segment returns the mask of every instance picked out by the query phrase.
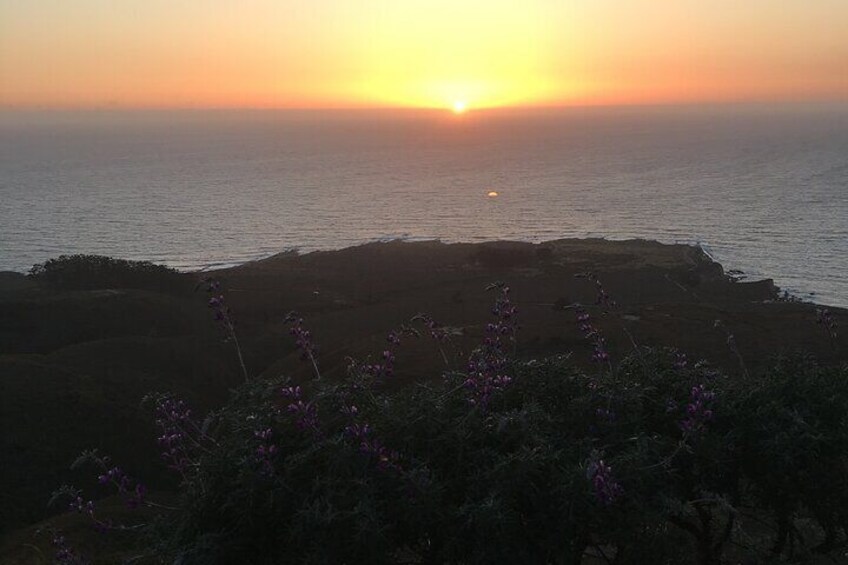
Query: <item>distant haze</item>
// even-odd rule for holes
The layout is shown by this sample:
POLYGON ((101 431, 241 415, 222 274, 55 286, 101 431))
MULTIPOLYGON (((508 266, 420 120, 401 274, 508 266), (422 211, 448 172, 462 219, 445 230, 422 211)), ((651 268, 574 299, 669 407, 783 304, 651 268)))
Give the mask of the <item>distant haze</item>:
POLYGON ((385 106, 450 108, 458 102, 471 108, 524 105, 625 104, 731 101, 848 100, 848 3, 844 0, 573 0, 569 1, 423 0, 247 0, 235 3, 216 0, 147 0, 138 2, 106 0, 1 0, 0 5, 0 105, 20 107, 338 107, 385 106))

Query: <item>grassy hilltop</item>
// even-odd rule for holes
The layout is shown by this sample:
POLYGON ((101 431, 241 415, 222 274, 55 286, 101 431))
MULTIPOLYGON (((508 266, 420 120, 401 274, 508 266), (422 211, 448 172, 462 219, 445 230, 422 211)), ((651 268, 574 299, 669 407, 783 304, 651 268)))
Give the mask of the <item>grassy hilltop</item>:
MULTIPOLYGON (((800 470, 765 461, 774 471, 756 477, 750 469, 719 485, 703 467, 706 456, 737 460, 738 429, 758 429, 755 420, 745 420, 754 400, 780 394, 759 380, 764 373, 788 388, 800 374, 820 388, 784 401, 817 420, 810 429, 846 423, 803 402, 846 402, 837 373, 848 359, 845 311, 829 308, 830 330, 815 305, 782 299, 771 281, 737 282, 697 248, 642 241, 565 240, 536 244, 505 242, 483 244, 385 243, 304 255, 290 253, 212 273, 227 303, 250 382, 247 386, 233 344, 214 320, 198 276, 151 265, 87 257, 48 262, 29 275, 0 275, 0 467, 0 531, 6 531, 0 561, 40 563, 36 547, 48 552, 49 539, 32 535, 38 522, 68 505, 46 510, 51 491, 66 483, 97 493, 95 477, 68 467, 81 451, 96 447, 171 502, 181 482, 196 510, 181 515, 180 540, 163 537, 201 560, 188 532, 232 531, 227 517, 197 508, 222 503, 196 495, 160 462, 154 408, 139 403, 149 392, 169 392, 186 400, 196 418, 223 405, 215 442, 233 447, 205 461, 224 474, 204 478, 244 489, 237 506, 249 514, 252 500, 270 486, 244 480, 244 469, 228 458, 242 447, 257 448, 232 419, 277 406, 258 382, 279 388, 301 384, 319 408, 338 405, 342 388, 359 377, 376 391, 372 405, 360 398, 361 407, 385 434, 364 453, 382 462, 375 475, 387 491, 400 487, 385 476, 397 450, 399 474, 433 474, 422 489, 435 506, 420 510, 434 522, 467 524, 468 547, 457 548, 443 542, 448 531, 429 531, 426 549, 411 542, 427 528, 384 501, 380 490, 344 491, 373 504, 369 546, 385 548, 383 553, 365 556, 344 545, 324 561, 351 554, 373 562, 405 555, 414 562, 432 552, 431 562, 491 562, 482 539, 502 536, 516 561, 549 559, 559 548, 527 554, 518 542, 542 499, 514 507, 523 490, 502 493, 504 508, 482 510, 493 491, 481 492, 473 518, 450 509, 471 489, 443 478, 474 470, 445 460, 423 442, 429 432, 457 445, 488 445, 494 417, 526 418, 529 426, 476 464, 483 469, 505 457, 533 468, 486 475, 490 484, 532 475, 548 487, 550 468, 573 469, 563 501, 577 501, 602 532, 568 530, 546 538, 542 527, 533 547, 547 547, 560 535, 572 538, 571 559, 598 559, 604 548, 624 562, 649 562, 633 553, 633 527, 651 531, 657 557, 673 545, 703 563, 737 554, 720 551, 720 529, 731 521, 725 507, 692 505, 696 490, 710 483, 726 505, 757 503, 757 518, 774 526, 774 534, 759 532, 760 544, 777 556, 804 553, 794 545, 808 540, 836 545, 845 537, 843 517, 837 511, 804 531, 795 520, 808 520, 817 492, 782 509, 769 507, 756 489, 792 490, 780 480, 800 470), (470 379, 469 360, 490 338, 494 293, 484 290, 496 280, 509 286, 508 303, 517 309, 496 364, 508 381, 452 387, 449 378, 470 379), (718 396, 715 425, 702 414, 691 421, 645 407, 676 395, 680 410, 695 403, 689 391, 717 373, 723 377, 703 390, 718 396), (604 451, 620 475, 624 503, 643 507, 608 507, 591 496, 605 465, 598 458, 604 451), (286 316, 295 310, 318 347, 319 385, 286 316), (423 336, 390 347, 391 369, 387 375, 386 336, 404 326, 415 326, 423 336), (399 423, 442 411, 449 428, 406 428, 399 423), (416 314, 426 313, 445 338, 435 346, 416 314), (813 354, 817 364, 786 362, 775 368, 776 355, 813 354), (614 418, 598 428, 598 410, 635 415, 629 424, 614 418), (553 449, 539 460, 515 459, 520 449, 553 449), (659 443, 632 451, 623 433, 659 443), (559 401, 533 411, 528 401, 547 394, 559 401), (416 533, 408 535, 379 524, 387 517, 416 533), (754 490, 730 501, 728 483, 754 490), (675 514, 664 507, 672 499, 691 508, 675 514), (658 466, 671 475, 639 474, 636 469, 658 466), (589 386, 606 391, 607 404, 590 405, 598 395, 589 386), (694 436, 722 438, 709 448, 694 436), (715 524, 704 526, 702 509, 715 516, 715 524), (425 382, 434 396, 413 394, 425 382), (662 491, 665 502, 639 497, 662 491), (598 359, 598 335, 608 359, 598 359), (467 425, 464 439, 449 434, 467 425), (815 390, 831 391, 817 401, 815 390)), ((273 475, 290 489, 308 469, 346 485, 361 467, 338 471, 358 456, 345 448, 340 424, 322 420, 320 437, 273 445, 297 454, 324 446, 324 454, 305 467, 283 469, 269 459, 273 475)), ((86 533, 85 516, 59 516, 42 524, 81 534, 82 546, 107 561, 130 543, 119 537, 117 550, 86 533)), ((290 531, 288 510, 263 507, 267 519, 290 531)), ((252 531, 238 543, 274 545, 274 533, 252 531)), ((770 418, 796 434, 777 402, 770 418)), ((269 415, 268 429, 280 433, 287 424, 269 415)), ((106 501, 106 512, 123 515, 115 501, 106 501)), ((268 563, 286 556, 258 551, 268 563)), ((779 445, 761 457, 783 457, 779 445)), ((618 500, 616 490, 594 491, 618 500)), ((761 435, 742 436, 759 446, 761 435)))

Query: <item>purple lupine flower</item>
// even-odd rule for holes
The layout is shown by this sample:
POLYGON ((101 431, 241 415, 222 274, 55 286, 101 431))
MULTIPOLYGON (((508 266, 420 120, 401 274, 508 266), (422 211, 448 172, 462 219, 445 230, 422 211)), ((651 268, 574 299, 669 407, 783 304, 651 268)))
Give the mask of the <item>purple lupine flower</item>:
POLYGON ((583 278, 587 279, 594 284, 596 291, 596 295, 595 304, 606 311, 617 306, 616 302, 612 299, 595 273, 588 272, 586 273, 580 273, 575 275, 576 278, 583 278))
POLYGON ((298 401, 291 403, 287 406, 287 411, 295 417, 295 425, 302 431, 309 431, 318 432, 318 419, 316 407, 311 403, 306 403, 299 399, 298 401))
POLYGON ((488 406, 492 396, 505 388, 511 383, 512 379, 507 373, 508 367, 508 349, 514 342, 516 333, 519 327, 516 322, 517 308, 512 303, 509 296, 510 290, 508 286, 499 283, 489 287, 488 290, 498 289, 499 295, 492 310, 495 321, 486 325, 482 345, 473 351, 468 360, 466 367, 466 378, 463 384, 469 392, 469 403, 484 409, 488 406))
POLYGON ((254 431, 254 437, 260 441, 255 451, 255 458, 260 468, 260 473, 266 475, 273 475, 274 469, 273 460, 278 450, 277 446, 273 442, 273 431, 269 428, 254 431))
POLYGON ((357 443, 359 451, 369 457, 375 462, 378 469, 385 471, 402 472, 400 455, 397 451, 389 449, 373 436, 373 429, 367 424, 361 424, 353 423, 345 427, 344 433, 346 437, 357 443))
POLYGON ((394 370, 395 354, 390 350, 384 350, 382 353, 382 362, 384 369, 385 374, 389 376, 393 374, 394 370))
POLYGON ((416 321, 421 321, 428 330, 430 335, 435 341, 440 342, 446 341, 449 337, 447 330, 440 324, 436 322, 433 318, 426 314, 418 314, 411 320, 416 321))
POLYGON ((69 504, 69 510, 82 514, 86 514, 92 522, 96 530, 100 532, 105 532, 113 528, 112 520, 101 520, 96 515, 96 508, 93 500, 84 500, 81 494, 73 495, 69 504))
POLYGON ((302 398, 302 392, 300 386, 281 388, 281 395, 290 400, 285 410, 295 418, 295 425, 302 431, 310 431, 314 433, 319 433, 319 420, 316 406, 310 402, 305 402, 302 398))
POLYGON ((191 411, 183 401, 172 397, 162 397, 157 400, 155 408, 156 417, 155 422, 160 430, 160 435, 157 439, 161 449, 161 457, 168 463, 169 467, 183 474, 191 460, 190 446, 191 440, 189 434, 191 429, 196 427, 191 419, 191 411))
POLYGON ((614 503, 624 492, 622 486, 618 483, 614 477, 612 467, 608 466, 597 454, 594 454, 587 467, 587 477, 591 484, 596 498, 603 506, 608 506, 614 503))
POLYGON ((691 388, 689 401, 685 407, 685 412, 684 416, 679 423, 679 426, 684 433, 688 435, 696 435, 705 429, 706 425, 713 417, 713 403, 715 398, 715 394, 707 389, 703 383, 695 386, 691 388))
POLYGON ((78 495, 73 498, 69 504, 69 510, 82 514, 86 514, 93 518, 95 511, 95 506, 93 500, 84 500, 81 495, 78 495))
POLYGON ((295 345, 301 351, 301 360, 307 360, 317 352, 317 348, 313 342, 311 332, 304 327, 304 319, 298 316, 293 312, 287 315, 285 322, 291 325, 289 332, 295 339, 295 345))
POLYGON ((141 483, 133 479, 118 466, 110 466, 110 459, 105 456, 101 457, 93 454, 91 457, 95 464, 99 466, 102 472, 97 478, 100 484, 111 484, 116 488, 118 493, 130 509, 136 509, 146 501, 147 488, 141 483))
POLYGON ((393 376, 395 371, 396 352, 402 342, 403 335, 419 336, 417 331, 407 326, 401 326, 399 329, 389 332, 386 337, 386 341, 389 345, 380 353, 380 362, 359 364, 352 362, 351 368, 375 379, 379 379, 393 376))
POLYGON ((145 485, 141 483, 136 483, 136 484, 130 495, 127 499, 127 504, 131 509, 135 509, 144 503, 147 497, 147 489, 145 485))
POLYGON ((209 277, 202 279, 202 284, 206 285, 206 291, 210 293, 216 293, 220 291, 221 287, 220 282, 216 279, 209 277))
POLYGON ((54 548, 54 563, 57 565, 83 565, 89 563, 85 559, 74 551, 69 545, 65 537, 58 532, 55 532, 51 541, 54 548))
POLYGON ((225 324, 231 324, 230 313, 229 307, 225 304, 225 299, 223 295, 217 295, 209 298, 207 304, 214 312, 214 319, 225 324))
MULTIPOLYGON (((610 358, 605 339, 599 329, 592 324, 589 314, 580 304, 575 305, 578 328, 583 335, 592 345, 591 361, 601 364, 609 364, 610 358)), ((586 278, 594 284, 596 291, 596 295, 595 304, 601 308, 604 313, 616 306, 616 304, 604 288, 602 283, 593 272, 576 274, 575 278, 586 278)))
POLYGON ((609 363, 610 356, 606 348, 606 343, 600 331, 596 327, 592 325, 590 317, 587 311, 581 305, 575 305, 575 310, 578 327, 584 338, 589 341, 592 346, 592 351, 591 360, 600 364, 609 363))
POLYGON ((364 424, 353 423, 348 425, 344 428, 345 435, 349 437, 359 439, 366 436, 370 433, 371 429, 368 423, 364 424))
POLYGON ((313 341, 311 332, 304 326, 304 319, 295 312, 290 312, 286 317, 284 321, 290 325, 289 332, 295 339, 295 345, 300 352, 300 357, 302 361, 309 361, 312 366, 316 379, 320 379, 321 375, 318 366, 317 357, 318 349, 317 345, 313 341))
POLYGON ((602 285, 602 284, 597 278, 593 278, 595 283, 597 292, 596 300, 596 304, 603 308, 608 309, 613 307, 617 304, 611 298, 602 285))
POLYGON ((593 349, 592 360, 598 363, 608 362, 610 357, 606 350, 605 345, 602 339, 598 339, 594 344, 593 349))
POLYGON ((284 397, 294 399, 300 399, 302 395, 302 390, 300 386, 289 386, 281 389, 281 395, 284 397))
POLYGON ((204 278, 201 283, 205 286, 205 291, 210 295, 207 301, 207 305, 213 311, 214 319, 222 324, 228 331, 233 325, 230 315, 230 310, 226 303, 225 297, 221 292, 221 285, 218 280, 211 278, 204 278))
POLYGON ((226 339, 233 342, 244 378, 248 380, 249 377, 240 347, 235 329, 235 323, 230 309, 221 290, 220 282, 212 278, 205 278, 200 283, 205 286, 206 291, 210 296, 207 302, 208 307, 213 311, 215 321, 219 322, 226 336, 226 339))

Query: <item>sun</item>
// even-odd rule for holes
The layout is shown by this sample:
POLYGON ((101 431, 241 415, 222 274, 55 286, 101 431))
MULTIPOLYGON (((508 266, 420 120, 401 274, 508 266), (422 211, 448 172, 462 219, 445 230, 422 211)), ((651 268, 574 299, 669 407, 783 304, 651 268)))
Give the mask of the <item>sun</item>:
POLYGON ((467 109, 467 103, 463 100, 454 101, 452 106, 452 110, 454 114, 460 114, 464 113, 467 109))

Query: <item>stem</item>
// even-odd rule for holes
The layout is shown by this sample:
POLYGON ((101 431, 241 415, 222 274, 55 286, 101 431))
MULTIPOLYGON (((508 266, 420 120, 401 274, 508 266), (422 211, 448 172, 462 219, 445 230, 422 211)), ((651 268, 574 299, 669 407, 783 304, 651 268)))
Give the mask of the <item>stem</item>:
POLYGON ((236 333, 232 322, 228 321, 227 326, 228 332, 234 343, 239 362, 245 381, 249 381, 249 377, 243 357, 242 353, 236 333))
POLYGON ((217 441, 202 431, 194 420, 189 419, 188 422, 194 429, 200 438, 204 440, 208 441, 214 445, 218 445, 217 441))
POLYGON ((459 385, 448 391, 442 395, 438 398, 436 400, 437 403, 440 402, 457 391, 460 390, 465 387, 465 383, 464 382, 459 385))
POLYGON ((593 544, 593 547, 596 549, 603 559, 608 565, 612 565, 613 563, 603 550, 599 544, 593 544))
POLYGON ((165 505, 157 503, 150 501, 144 501, 144 505, 151 508, 157 508, 174 511, 180 510, 183 508, 165 505))
MULTIPOLYGON (((185 438, 187 438, 198 448, 202 450, 208 454, 212 454, 212 451, 203 445, 195 438, 183 427, 180 423, 174 422, 174 427, 178 429, 183 434, 185 438)), ((193 426, 193 422, 188 422, 192 423, 193 426)))
POLYGON ((450 365, 446 355, 441 345, 438 345, 438 349, 445 364, 446 368, 449 368, 450 365))
POLYGON ((315 375, 315 379, 317 380, 321 380, 321 375, 317 365, 317 361, 315 359, 313 355, 310 350, 310 352, 308 352, 308 357, 312 365, 315 375))

